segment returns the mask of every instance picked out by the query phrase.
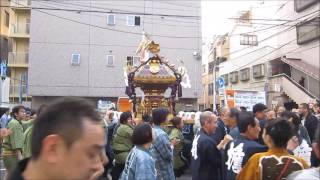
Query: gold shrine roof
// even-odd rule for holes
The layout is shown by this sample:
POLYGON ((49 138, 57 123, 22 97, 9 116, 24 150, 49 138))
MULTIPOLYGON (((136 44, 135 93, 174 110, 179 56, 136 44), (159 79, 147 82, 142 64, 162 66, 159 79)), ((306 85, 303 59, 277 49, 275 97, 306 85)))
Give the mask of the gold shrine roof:
POLYGON ((173 71, 168 67, 164 64, 156 60, 154 61, 152 60, 147 64, 143 66, 135 73, 134 80, 135 83, 144 84, 172 84, 176 82, 176 78, 173 71))

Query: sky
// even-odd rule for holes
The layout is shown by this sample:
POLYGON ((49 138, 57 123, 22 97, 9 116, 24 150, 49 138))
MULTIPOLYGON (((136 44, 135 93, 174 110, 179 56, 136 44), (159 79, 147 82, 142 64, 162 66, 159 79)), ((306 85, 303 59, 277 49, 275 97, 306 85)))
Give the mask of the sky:
MULTIPOLYGON (((228 19, 236 16, 240 11, 247 10, 251 7, 254 8, 260 8, 260 5, 266 3, 264 0, 214 0, 208 1, 202 1, 201 7, 202 23, 202 62, 205 63, 207 62, 207 58, 209 54, 210 44, 213 40, 214 35, 222 35, 230 32, 234 24, 234 20, 228 19)), ((273 2, 268 1, 267 3, 271 5, 273 6, 278 4, 277 0, 273 2)))
POLYGON ((256 1, 240 1, 222 0, 218 0, 212 1, 214 0, 210 1, 202 1, 202 36, 207 40, 211 39, 210 40, 212 41, 212 37, 215 35, 220 35, 225 34, 225 33, 230 31, 232 27, 232 22, 229 18, 234 17, 237 13, 239 11, 247 7, 250 7, 251 4, 255 2, 256 1))

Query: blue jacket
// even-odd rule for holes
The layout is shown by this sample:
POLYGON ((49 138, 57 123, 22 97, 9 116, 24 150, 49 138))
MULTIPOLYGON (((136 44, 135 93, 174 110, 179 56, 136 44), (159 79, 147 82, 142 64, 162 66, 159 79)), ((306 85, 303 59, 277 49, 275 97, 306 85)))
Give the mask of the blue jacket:
POLYGON ((192 171, 192 179, 195 180, 218 180, 222 179, 222 171, 221 154, 219 150, 218 150, 216 146, 217 146, 213 138, 208 135, 201 129, 199 133, 195 136, 192 146, 192 151, 191 149, 192 155, 191 167, 192 171))
POLYGON ((121 176, 119 180, 156 180, 156 175, 155 162, 150 153, 148 150, 142 147, 138 146, 134 146, 134 147, 130 152, 126 160, 125 166, 121 176))
POLYGON ((169 138, 168 136, 160 126, 154 126, 155 138, 154 143, 153 141, 152 152, 153 156, 156 161, 157 177, 157 179, 162 180, 174 180, 175 178, 173 168, 173 151, 171 148, 169 138))

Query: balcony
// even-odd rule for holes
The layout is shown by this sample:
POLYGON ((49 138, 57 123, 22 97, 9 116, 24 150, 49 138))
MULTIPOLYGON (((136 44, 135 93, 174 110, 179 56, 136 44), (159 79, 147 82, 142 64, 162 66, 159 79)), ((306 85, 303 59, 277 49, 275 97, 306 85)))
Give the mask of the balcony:
POLYGON ((11 24, 11 26, 10 37, 17 38, 29 38, 30 36, 30 24, 28 23, 18 23, 16 24, 11 24))
POLYGON ((17 11, 18 10, 30 10, 31 6, 31 0, 11 0, 11 3, 10 1, 13 10, 17 11))
POLYGON ((28 66, 29 54, 26 52, 9 52, 8 57, 8 66, 11 67, 23 67, 27 68, 28 66))

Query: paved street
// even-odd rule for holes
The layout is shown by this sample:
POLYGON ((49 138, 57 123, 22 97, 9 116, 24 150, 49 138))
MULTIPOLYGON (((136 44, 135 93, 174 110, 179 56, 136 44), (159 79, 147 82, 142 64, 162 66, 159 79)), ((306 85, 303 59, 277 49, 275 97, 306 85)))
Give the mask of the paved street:
POLYGON ((5 171, 5 170, 3 162, 2 157, 0 159, 0 180, 3 180, 4 179, 5 171))

